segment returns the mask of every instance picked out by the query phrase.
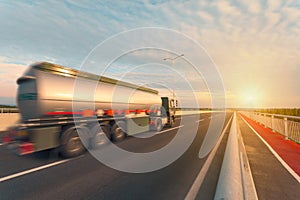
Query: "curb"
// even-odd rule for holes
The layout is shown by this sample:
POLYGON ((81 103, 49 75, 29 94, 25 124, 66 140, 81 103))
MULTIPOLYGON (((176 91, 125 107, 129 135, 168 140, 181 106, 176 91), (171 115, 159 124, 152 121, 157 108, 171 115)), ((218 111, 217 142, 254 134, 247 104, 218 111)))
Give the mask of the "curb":
POLYGON ((256 200, 258 199, 250 167, 245 149, 241 136, 239 126, 238 127, 236 112, 234 115, 224 156, 220 174, 215 195, 214 200, 233 199, 250 199, 256 200))

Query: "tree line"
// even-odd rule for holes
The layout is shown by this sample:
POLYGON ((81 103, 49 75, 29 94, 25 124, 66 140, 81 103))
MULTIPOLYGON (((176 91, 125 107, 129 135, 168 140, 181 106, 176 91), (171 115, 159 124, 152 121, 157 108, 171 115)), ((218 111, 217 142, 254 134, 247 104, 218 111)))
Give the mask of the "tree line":
POLYGON ((272 109, 268 108, 270 109, 256 109, 255 112, 267 113, 272 114, 285 115, 296 116, 300 116, 300 108, 275 108, 277 109, 273 108, 272 109))

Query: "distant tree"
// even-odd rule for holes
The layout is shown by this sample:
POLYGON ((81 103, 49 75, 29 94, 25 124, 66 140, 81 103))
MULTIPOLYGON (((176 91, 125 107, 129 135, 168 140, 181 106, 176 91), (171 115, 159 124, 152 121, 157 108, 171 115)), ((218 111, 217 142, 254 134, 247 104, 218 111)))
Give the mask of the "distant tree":
POLYGON ((264 109, 257 109, 253 110, 256 112, 265 113, 273 114, 284 115, 296 116, 300 116, 300 108, 268 108, 264 109))
POLYGON ((8 105, 1 105, 0 103, 0 108, 16 108, 16 106, 8 105))

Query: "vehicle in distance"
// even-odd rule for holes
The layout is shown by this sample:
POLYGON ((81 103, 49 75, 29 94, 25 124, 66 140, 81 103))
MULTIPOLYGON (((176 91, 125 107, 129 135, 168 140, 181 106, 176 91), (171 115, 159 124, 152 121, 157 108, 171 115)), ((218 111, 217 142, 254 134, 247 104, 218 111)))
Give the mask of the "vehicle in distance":
POLYGON ((77 70, 46 62, 42 62, 31 65, 24 75, 17 80, 18 87, 17 98, 17 103, 21 117, 21 122, 15 127, 9 129, 7 134, 3 139, 5 143, 12 143, 19 155, 23 155, 43 150, 57 148, 63 157, 72 157, 80 155, 88 148, 97 148, 110 140, 119 141, 123 139, 128 135, 133 135, 151 130, 159 131, 166 125, 170 126, 174 123, 175 117, 175 109, 177 105, 177 100, 166 97, 159 97, 158 91, 145 87, 77 70))

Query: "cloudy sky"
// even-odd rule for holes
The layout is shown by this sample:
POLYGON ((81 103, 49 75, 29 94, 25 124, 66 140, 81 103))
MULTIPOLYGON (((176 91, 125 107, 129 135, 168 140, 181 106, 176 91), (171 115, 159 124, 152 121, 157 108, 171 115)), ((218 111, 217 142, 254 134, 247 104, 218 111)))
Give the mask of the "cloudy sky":
MULTIPOLYGON (((148 41, 156 41, 159 37, 162 44, 172 44, 173 48, 170 52, 166 50, 145 49, 124 55, 112 63, 106 75, 117 78, 121 71, 126 72, 126 80, 137 83, 145 84, 142 77, 147 77, 152 80, 150 86, 162 89, 165 82, 173 82, 175 92, 183 96, 186 88, 175 76, 183 76, 194 85, 199 84, 193 92, 204 106, 209 105, 207 98, 209 93, 203 80, 207 79, 199 67, 201 75, 196 76, 188 62, 194 57, 208 56, 217 69, 224 85, 226 97, 226 106, 231 107, 300 107, 300 0, 254 0, 250 1, 242 0, 207 1, 203 0, 179 1, 150 0, 148 1, 89 1, 89 3, 78 3, 82 1, 44 1, 36 3, 32 1, 0 1, 0 104, 15 104, 16 80, 24 71, 29 64, 38 61, 48 61, 79 69, 95 47, 100 44, 121 33, 145 27, 153 27, 170 30, 186 36, 186 40, 179 39, 175 36, 163 34, 142 34, 148 41), (205 50, 205 55, 189 45, 192 40, 205 50), (181 54, 185 55, 173 61, 169 60, 163 62, 161 58, 171 58, 181 54), (170 69, 170 65, 175 71, 170 69)), ((102 64, 100 59, 89 58, 90 63, 102 64)), ((119 46, 122 50, 124 43, 129 42, 125 38, 119 46)), ((133 34, 130 41, 134 42, 137 36, 133 34)), ((204 66, 211 67, 206 63, 195 63, 204 66)), ((95 68, 85 70, 94 72, 95 68)), ((116 48, 116 43, 111 48, 116 48)))

